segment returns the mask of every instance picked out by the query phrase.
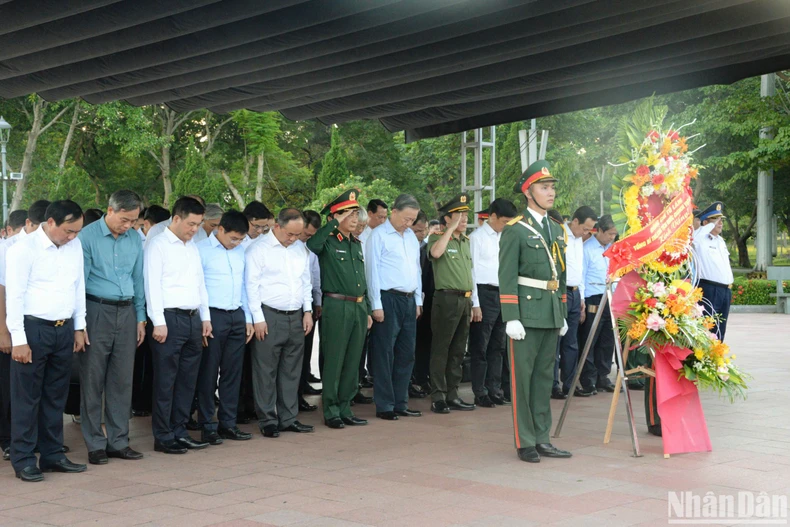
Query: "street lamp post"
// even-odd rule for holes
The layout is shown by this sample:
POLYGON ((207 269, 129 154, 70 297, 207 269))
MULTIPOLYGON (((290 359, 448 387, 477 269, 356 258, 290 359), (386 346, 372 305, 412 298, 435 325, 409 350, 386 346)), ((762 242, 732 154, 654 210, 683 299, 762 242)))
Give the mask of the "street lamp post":
POLYGON ((3 193, 3 224, 7 223, 8 215, 7 184, 7 173, 6 150, 6 146, 10 135, 11 125, 0 115, 0 147, 1 169, 3 193))

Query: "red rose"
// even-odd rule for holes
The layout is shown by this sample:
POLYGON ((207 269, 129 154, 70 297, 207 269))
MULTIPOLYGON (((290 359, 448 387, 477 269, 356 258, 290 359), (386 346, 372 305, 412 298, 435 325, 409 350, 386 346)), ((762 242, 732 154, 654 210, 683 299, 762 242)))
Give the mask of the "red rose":
POLYGON ((686 295, 686 291, 682 289, 678 289, 677 292, 678 295, 685 297, 686 295))
POLYGON ((675 131, 669 131, 667 134, 667 136, 670 140, 675 141, 679 139, 679 133, 675 131))
POLYGON ((652 183, 655 185, 659 185, 663 184, 665 180, 665 176, 662 174, 655 174, 652 179, 652 183))
POLYGON ((636 170, 636 174, 639 176, 645 176, 649 175, 650 171, 650 169, 645 165, 640 165, 636 170))
POLYGON ((673 301, 677 300, 677 295, 675 294, 670 294, 667 296, 667 300, 669 301, 673 301))
POLYGON ((645 301, 645 305, 649 307, 650 308, 655 308, 657 304, 657 300, 656 299, 651 297, 646 300, 645 301))
POLYGON ((650 132, 647 137, 653 142, 656 142, 660 137, 659 133, 656 131, 654 130, 650 132))

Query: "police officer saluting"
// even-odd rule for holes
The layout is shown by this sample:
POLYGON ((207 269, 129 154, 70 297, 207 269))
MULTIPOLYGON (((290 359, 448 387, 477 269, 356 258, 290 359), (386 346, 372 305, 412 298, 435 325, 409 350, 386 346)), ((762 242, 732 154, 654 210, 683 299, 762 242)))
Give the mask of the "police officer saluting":
POLYGON ((729 259, 729 253, 724 240, 720 235, 723 228, 723 202, 715 202, 700 213, 701 226, 694 234, 693 239, 694 251, 697 256, 699 284, 703 291, 703 304, 708 315, 718 314, 721 318, 717 322, 713 332, 718 335, 720 340, 724 341, 732 294, 731 289, 733 281, 733 276, 729 259))
POLYGON ((322 398, 325 424, 330 428, 339 429, 349 426, 367 425, 367 420, 355 417, 349 404, 358 391, 359 373, 359 363, 367 330, 371 327, 370 306, 366 296, 367 292, 363 254, 361 242, 352 233, 357 228, 359 205, 357 200, 359 190, 349 189, 340 195, 321 211, 332 218, 307 241, 307 247, 318 256, 323 296, 322 319, 320 334, 324 357, 322 377, 322 398))
POLYGON ((431 321, 432 337, 430 368, 432 411, 441 414, 449 413, 451 409, 465 411, 475 410, 475 405, 464 402, 457 393, 462 376, 462 363, 468 339, 472 305, 472 262, 469 238, 465 234, 469 209, 467 195, 459 195, 440 208, 445 231, 429 236, 427 249, 433 267, 435 284, 431 321))
POLYGON ((499 267, 500 302, 509 342, 509 353, 515 442, 519 458, 523 461, 535 463, 540 461, 541 456, 566 458, 572 456, 569 452, 558 449, 551 444, 549 439, 551 420, 550 403, 557 339, 567 327, 565 322, 566 310, 564 256, 565 246, 563 229, 548 218, 547 212, 554 204, 556 178, 551 175, 547 161, 537 161, 528 167, 514 189, 524 194, 528 202, 527 210, 508 224, 503 231, 500 242, 499 267))

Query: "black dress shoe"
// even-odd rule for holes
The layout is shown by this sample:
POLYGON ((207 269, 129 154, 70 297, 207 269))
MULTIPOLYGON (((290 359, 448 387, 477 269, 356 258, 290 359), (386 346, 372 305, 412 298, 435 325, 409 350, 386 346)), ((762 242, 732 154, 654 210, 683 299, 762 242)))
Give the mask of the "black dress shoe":
POLYGON ((308 377, 307 382, 312 383, 321 383, 321 379, 317 377, 311 373, 308 377))
POLYGON ((197 450, 206 448, 209 446, 209 442, 195 440, 187 435, 186 437, 176 438, 176 442, 182 446, 188 449, 192 449, 197 450))
POLYGON ((605 383, 607 384, 602 384, 600 387, 601 391, 605 391, 611 393, 613 393, 616 389, 614 384, 612 383, 605 383))
POLYGON ((108 464, 109 460, 106 450, 99 449, 101 450, 92 451, 88 453, 88 460, 90 464, 99 465, 103 465, 108 464))
POLYGON ((323 390, 315 388, 308 384, 307 385, 303 387, 302 392, 304 395, 319 395, 323 392, 321 391, 323 390))
POLYGON ((28 466, 21 470, 16 472, 16 477, 20 479, 25 482, 39 482, 45 480, 41 470, 34 466, 28 466))
POLYGON ((540 456, 538 452, 535 447, 528 447, 526 448, 521 448, 517 449, 518 456, 520 460, 531 463, 536 463, 540 462, 540 456))
POLYGON ((495 408, 497 404, 493 402, 489 395, 484 395, 479 397, 475 396, 474 401, 475 405, 487 408, 495 408))
POLYGON ((438 414, 450 414, 450 409, 446 401, 436 401, 431 404, 431 411, 438 414))
POLYGON ((367 378, 363 379, 360 383, 360 387, 363 388, 372 388, 373 384, 372 380, 366 377, 367 378))
POLYGON ((551 399, 562 400, 567 399, 568 396, 560 389, 553 389, 551 395, 551 399))
POLYGON ((311 425, 307 425, 303 424, 296 420, 292 424, 285 428, 279 430, 286 432, 305 433, 309 433, 314 432, 314 427, 311 425))
POLYGON ((216 430, 219 436, 224 439, 239 441, 244 441, 252 439, 252 434, 242 431, 236 426, 232 428, 224 428, 220 427, 216 430))
POLYGON ((398 415, 393 411, 385 411, 383 412, 376 412, 376 417, 385 420, 389 420, 391 421, 398 420, 398 415))
POLYGON ((260 428, 262 433, 264 437, 271 438, 275 438, 279 437, 280 433, 277 425, 266 425, 260 428))
POLYGON ((107 450, 107 456, 110 458, 116 458, 126 460, 138 460, 143 459, 144 455, 141 453, 134 450, 129 447, 126 447, 117 451, 111 450, 107 450))
POLYGON ((350 426, 363 426, 368 424, 368 421, 365 419, 359 418, 355 416, 349 417, 342 417, 341 419, 343 424, 350 426))
POLYGON ((341 429, 345 428, 343 420, 339 417, 334 417, 325 420, 325 425, 332 429, 341 429))
POLYGON ((151 415, 151 411, 139 410, 132 410, 132 415, 135 417, 146 417, 151 415))
POLYGON ((360 392, 358 392, 355 396, 352 401, 357 404, 372 404, 373 402, 373 398, 371 397, 366 396, 360 392))
POLYGON ((215 430, 208 430, 208 431, 204 429, 201 435, 201 441, 214 446, 222 444, 223 440, 215 430))
POLYGON ((422 415, 421 411, 410 409, 411 408, 407 408, 403 410, 395 410, 395 414, 399 416, 406 417, 421 417, 422 415))
POLYGON ((300 396, 299 399, 298 405, 299 409, 299 411, 311 412, 317 410, 318 407, 307 402, 304 398, 300 396))
POLYGON ((87 465, 73 463, 65 457, 52 464, 48 464, 40 467, 42 472, 76 473, 85 472, 87 469, 87 465))
POLYGON ((183 446, 179 443, 174 440, 166 443, 155 442, 154 449, 157 452, 161 452, 167 454, 187 454, 187 448, 183 446))
POLYGON ((409 398, 416 398, 421 399, 427 397, 428 393, 424 391, 420 388, 414 385, 409 385, 409 398))
POLYGON ((492 402, 493 402, 497 405, 504 405, 511 404, 509 400, 507 401, 502 397, 494 395, 488 395, 492 402))
POLYGON ((245 414, 238 414, 236 419, 236 423, 239 424, 249 424, 253 418, 252 416, 245 414))
POLYGON ((465 403, 461 398, 457 398, 446 402, 448 406, 451 410, 466 411, 470 411, 475 409, 477 407, 473 404, 465 403))
POLYGON ((598 393, 594 390, 596 389, 591 389, 581 388, 577 387, 574 391, 574 396, 577 397, 589 397, 598 393))
POLYGON ((648 432, 653 435, 660 437, 662 437, 662 433, 661 426, 659 425, 649 425, 648 428, 648 432))
POLYGON ((546 457, 559 458, 568 458, 572 457, 572 453, 557 448, 549 443, 544 444, 540 444, 536 445, 536 449, 539 454, 546 457))
POLYGON ((503 400, 505 404, 511 404, 512 402, 512 398, 510 394, 504 394, 502 397, 503 400))
POLYGON ((3 460, 7 460, 6 461, 10 460, 10 447, 5 447, 7 448, 3 449, 3 460))
POLYGON ((186 426, 187 430, 194 431, 196 431, 201 430, 202 426, 196 421, 195 421, 191 416, 186 424, 186 426))

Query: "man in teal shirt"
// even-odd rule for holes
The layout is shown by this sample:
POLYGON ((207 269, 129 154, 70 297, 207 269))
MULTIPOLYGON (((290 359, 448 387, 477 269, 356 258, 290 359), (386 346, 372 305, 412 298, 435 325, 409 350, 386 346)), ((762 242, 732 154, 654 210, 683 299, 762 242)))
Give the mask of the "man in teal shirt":
POLYGON ((131 402, 135 349, 142 343, 145 335, 145 306, 142 239, 133 228, 139 214, 141 200, 137 194, 128 190, 120 190, 111 195, 106 215, 81 231, 79 235, 83 249, 86 298, 86 350, 80 357, 81 411, 81 427, 91 464, 107 464, 109 457, 131 460, 141 459, 144 455, 129 448, 129 413, 131 402), (104 412, 106 435, 102 429, 102 396, 105 400, 104 412))

